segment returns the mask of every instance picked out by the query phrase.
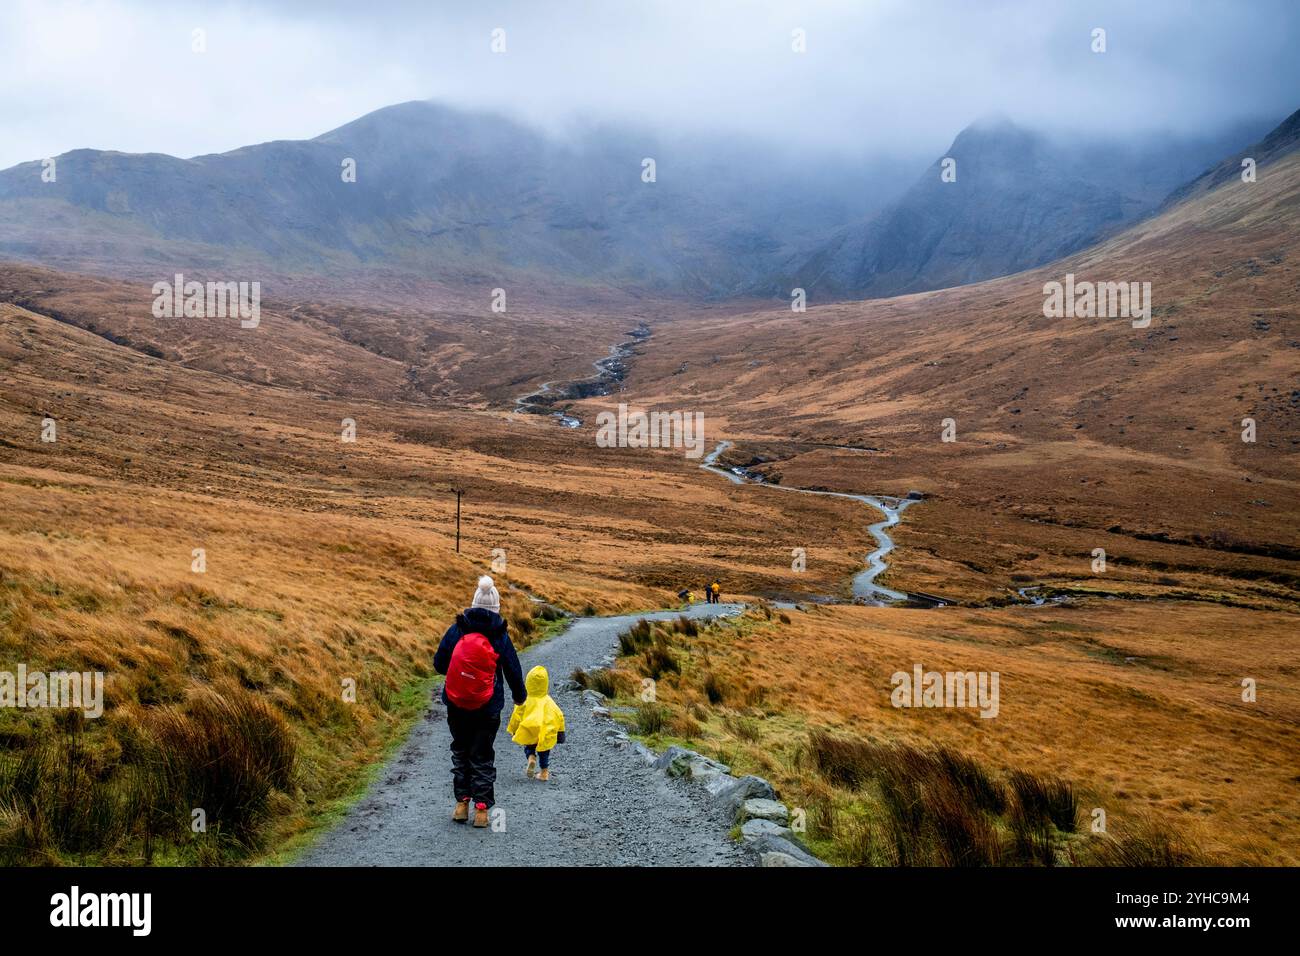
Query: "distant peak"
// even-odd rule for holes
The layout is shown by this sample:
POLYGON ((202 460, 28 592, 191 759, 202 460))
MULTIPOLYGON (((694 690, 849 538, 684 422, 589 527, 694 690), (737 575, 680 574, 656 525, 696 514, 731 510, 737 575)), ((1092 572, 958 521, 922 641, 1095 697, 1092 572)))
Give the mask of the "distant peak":
POLYGON ((960 132, 953 141, 950 151, 962 149, 984 152, 991 150, 1000 153, 1010 150, 1022 151, 1032 148, 1040 137, 1036 132, 1016 123, 1005 114, 1000 112, 982 116, 960 132))
POLYGON ((1013 121, 1009 115, 1001 111, 995 111, 983 115, 967 126, 965 131, 987 132, 1021 130, 1020 126, 1013 121))

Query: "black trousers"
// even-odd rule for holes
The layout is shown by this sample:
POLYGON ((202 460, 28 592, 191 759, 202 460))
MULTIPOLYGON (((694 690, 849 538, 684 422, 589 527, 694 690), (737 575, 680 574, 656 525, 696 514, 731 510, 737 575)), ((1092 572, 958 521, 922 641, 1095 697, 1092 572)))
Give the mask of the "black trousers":
POLYGON ((500 712, 491 715, 485 710, 465 710, 447 703, 447 722, 451 735, 451 746, 454 796, 459 801, 467 798, 484 803, 489 807, 494 806, 494 786, 496 775, 494 745, 500 724, 500 712))

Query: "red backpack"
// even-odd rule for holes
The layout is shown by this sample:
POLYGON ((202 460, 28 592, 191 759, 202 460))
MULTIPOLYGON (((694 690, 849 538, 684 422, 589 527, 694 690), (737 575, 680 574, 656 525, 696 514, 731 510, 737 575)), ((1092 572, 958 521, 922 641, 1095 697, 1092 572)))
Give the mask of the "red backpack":
POLYGON ((498 660, 498 655, 487 638, 482 633, 469 633, 462 636, 453 650, 444 685, 444 689, 449 701, 462 709, 475 710, 486 704, 493 697, 498 660))

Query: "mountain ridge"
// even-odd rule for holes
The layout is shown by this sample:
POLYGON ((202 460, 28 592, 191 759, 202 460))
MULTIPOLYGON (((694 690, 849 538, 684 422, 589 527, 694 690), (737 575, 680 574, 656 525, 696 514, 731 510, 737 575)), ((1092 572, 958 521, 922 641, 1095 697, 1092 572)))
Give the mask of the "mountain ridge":
POLYGON ((500 115, 462 110, 429 101, 409 101, 374 111, 308 140, 272 140, 190 158, 78 148, 56 158, 56 181, 43 183, 39 161, 0 171, 0 255, 95 272, 237 269, 326 274, 383 269, 458 283, 557 282, 577 289, 602 285, 715 299, 749 295, 788 296, 799 285, 824 298, 871 297, 946 287, 1029 268, 1079 249, 1157 206, 1169 191, 1228 152, 1214 137, 1192 148, 1180 141, 1146 147, 1116 158, 1105 145, 1063 146, 1002 116, 983 117, 959 132, 948 152, 958 161, 956 183, 940 183, 941 156, 906 191, 896 168, 850 168, 748 154, 744 143, 667 143, 635 130, 602 126, 562 140, 500 115), (641 180, 645 158, 656 158, 654 183, 641 180), (356 161, 356 182, 344 182, 343 162, 356 161))
POLYGON ((802 262, 792 263, 783 281, 835 299, 878 298, 963 285, 1032 268, 1077 251, 1158 210, 1169 193, 1228 150, 1227 142, 1245 138, 1245 128, 1236 128, 1202 142, 1192 141, 1161 150, 1161 143, 1124 151, 1101 144, 1063 143, 996 114, 974 122, 959 133, 944 156, 935 160, 899 200, 866 222, 847 227, 802 262))

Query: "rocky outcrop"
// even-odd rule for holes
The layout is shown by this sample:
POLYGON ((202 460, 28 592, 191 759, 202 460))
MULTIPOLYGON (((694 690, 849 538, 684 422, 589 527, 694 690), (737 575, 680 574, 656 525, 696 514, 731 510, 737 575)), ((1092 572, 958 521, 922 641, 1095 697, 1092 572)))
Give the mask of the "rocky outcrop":
POLYGON ((770 820, 785 826, 789 819, 789 812, 785 804, 773 799, 760 798, 746 800, 740 810, 742 820, 770 820))
POLYGON ((770 783, 759 776, 748 775, 740 778, 728 776, 714 778, 706 781, 705 785, 712 799, 725 810, 729 817, 735 819, 745 802, 752 799, 775 800, 776 794, 770 783))
POLYGON ((781 836, 773 835, 762 835, 753 840, 748 846, 749 850, 757 856, 760 867, 826 867, 826 863, 820 860, 792 841, 781 836))
POLYGON ((671 776, 705 781, 716 778, 726 778, 730 771, 729 767, 688 749, 673 745, 658 757, 653 766, 671 776))
POLYGON ((748 843, 765 836, 774 836, 788 839, 794 835, 792 830, 773 821, 764 819, 753 819, 745 822, 741 827, 741 835, 742 841, 748 843))

